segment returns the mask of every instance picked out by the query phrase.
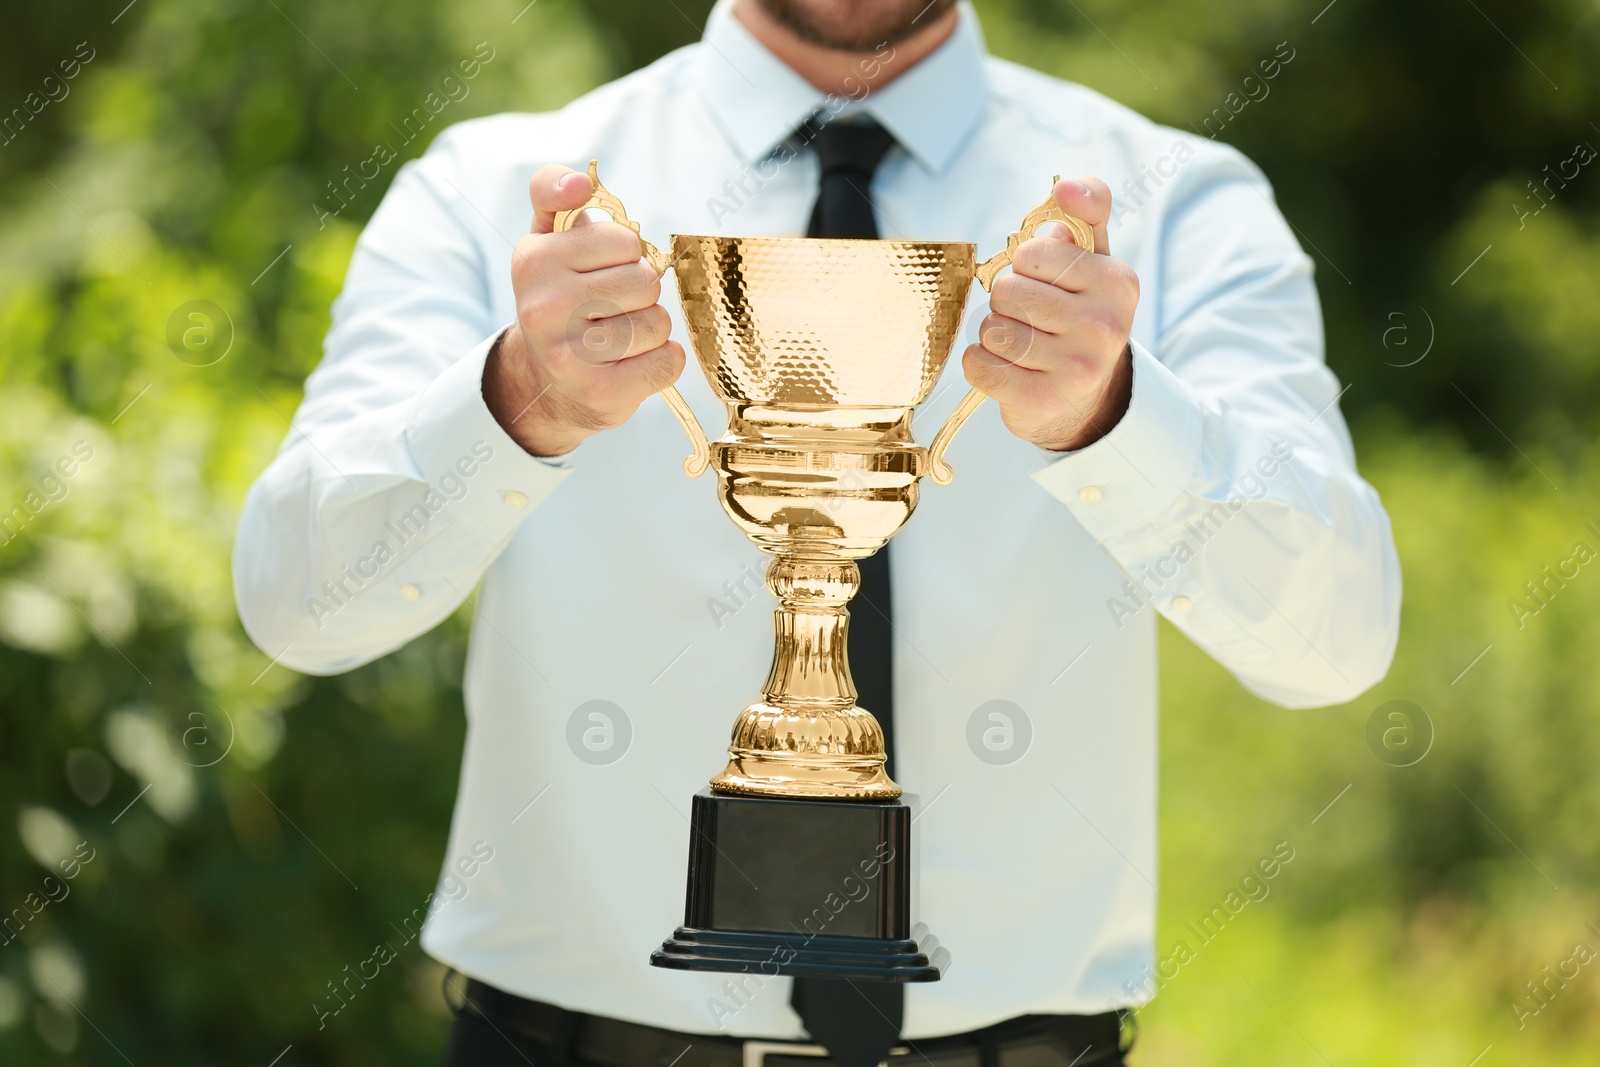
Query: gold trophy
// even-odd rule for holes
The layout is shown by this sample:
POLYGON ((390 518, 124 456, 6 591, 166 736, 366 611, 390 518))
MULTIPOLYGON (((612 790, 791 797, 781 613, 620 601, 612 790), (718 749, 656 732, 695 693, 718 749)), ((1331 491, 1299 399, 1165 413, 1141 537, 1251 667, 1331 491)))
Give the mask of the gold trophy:
MULTIPOLYGON (((775 652, 761 698, 738 714, 725 767, 695 798, 685 924, 651 957, 654 965, 686 969, 915 981, 937 980, 949 955, 910 915, 910 812, 885 770, 884 735, 871 710, 858 707, 847 656, 848 603, 860 586, 857 561, 879 550, 911 518, 924 474, 945 485, 953 475, 943 456, 955 434, 986 397, 971 389, 925 450, 911 438, 911 416, 940 378, 961 323, 973 278, 988 289, 1021 243, 1048 221, 1066 225, 1086 253, 1094 249, 1092 228, 1061 210, 1051 194, 1029 214, 1001 252, 979 266, 971 243, 676 235, 670 256, 640 237, 644 257, 660 274, 674 267, 692 348, 715 395, 727 406, 727 430, 711 442, 674 386, 661 391, 694 447, 683 468, 692 477, 714 468, 722 508, 760 549, 774 557, 765 580, 777 599, 775 652)), ((584 206, 555 216, 555 230, 567 230, 585 210, 601 209, 636 233, 640 230, 589 164, 594 193, 584 206)))

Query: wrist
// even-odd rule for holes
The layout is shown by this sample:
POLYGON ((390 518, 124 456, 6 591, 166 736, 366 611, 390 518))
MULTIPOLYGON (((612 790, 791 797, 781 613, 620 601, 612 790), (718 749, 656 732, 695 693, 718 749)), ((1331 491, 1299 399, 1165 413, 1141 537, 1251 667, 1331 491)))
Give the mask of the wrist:
POLYGON ((486 406, 502 429, 528 453, 541 458, 552 458, 572 451, 588 434, 583 430, 565 425, 552 417, 548 398, 549 386, 531 372, 532 363, 519 328, 513 324, 502 333, 490 350, 485 365, 482 390, 486 406))
POLYGON ((1060 452, 1076 451, 1090 446, 1109 434, 1120 421, 1131 403, 1132 387, 1132 350, 1129 342, 1118 358, 1110 376, 1096 403, 1092 414, 1079 425, 1071 435, 1058 442, 1039 442, 1047 449, 1060 452))

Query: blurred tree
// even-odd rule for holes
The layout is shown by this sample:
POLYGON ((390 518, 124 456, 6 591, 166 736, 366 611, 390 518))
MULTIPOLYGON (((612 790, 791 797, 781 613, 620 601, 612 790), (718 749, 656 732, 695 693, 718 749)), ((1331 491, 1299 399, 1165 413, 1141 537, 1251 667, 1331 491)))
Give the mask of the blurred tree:
MULTIPOLYGON (((293 1063, 431 1063, 443 1032, 436 973, 414 944, 336 1016, 320 1020, 314 1005, 431 891, 457 777, 464 619, 341 679, 299 679, 250 646, 234 618, 227 559, 240 499, 283 436, 356 236, 400 161, 329 217, 329 185, 363 160, 463 59, 492 53, 462 95, 400 153, 409 159, 445 124, 496 111, 548 109, 698 36, 707 0, 393 0, 375 9, 284 0, 69 0, 10 11, 0 65, 0 518, 22 510, 0 539, 0 917, 0 1060, 9 1063, 265 1063, 293 1044, 293 1063)), ((1334 367, 1346 382, 1367 467, 1390 503, 1407 572, 1406 627, 1395 672, 1377 695, 1336 713, 1272 714, 1181 640, 1165 642, 1163 943, 1282 838, 1302 849, 1275 895, 1174 983, 1151 1010, 1151 1063, 1255 1062, 1304 1056, 1280 1009, 1341 1063, 1466 1063, 1489 1041, 1544 1063, 1586 1063, 1597 1037, 1594 985, 1573 988, 1529 1034, 1507 1032, 1523 982, 1568 954, 1597 908, 1592 669, 1597 585, 1580 578, 1520 625, 1506 602, 1594 532, 1597 250, 1595 166, 1545 185, 1582 141, 1596 146, 1596 10, 1575 0, 1252 2, 1226 9, 1193 0, 981 0, 979 9, 995 52, 1097 88, 1177 128, 1199 128, 1234 93, 1249 98, 1218 134, 1261 162, 1319 271, 1334 367), (1416 767, 1391 767, 1366 746, 1366 719, 1389 698, 1414 700, 1434 718, 1437 747, 1416 767), (1295 55, 1270 82, 1245 83, 1283 42, 1295 55)))

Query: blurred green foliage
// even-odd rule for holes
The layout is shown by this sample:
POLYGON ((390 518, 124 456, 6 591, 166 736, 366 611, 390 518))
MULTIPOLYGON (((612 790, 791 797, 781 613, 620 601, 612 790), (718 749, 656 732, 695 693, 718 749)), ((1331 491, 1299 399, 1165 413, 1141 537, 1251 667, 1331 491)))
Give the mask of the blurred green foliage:
MULTIPOLYGON (((27 510, 0 550, 0 905, 13 919, 0 944, 0 1062, 253 1064, 358 1063, 433 1063, 445 1026, 435 967, 414 946, 322 1031, 309 1004, 433 886, 457 775, 464 623, 460 618, 389 658, 337 679, 299 679, 250 646, 234 618, 227 557, 241 496, 282 439, 357 233, 394 169, 320 230, 310 204, 483 40, 496 54, 438 124, 498 111, 549 109, 698 35, 706 0, 396 0, 369 6, 230 0, 74 0, 11 10, 0 48, 0 109, 25 108, 0 135, 0 506, 27 510), (226 323, 184 363, 167 343, 173 312, 194 299, 221 307, 226 323)), ((1202 3, 1197 0, 979 0, 993 51, 1093 87, 1177 127, 1199 126, 1282 41, 1297 57, 1221 134, 1261 162, 1319 269, 1331 347, 1366 470, 1390 507, 1407 577, 1404 629, 1395 670, 1379 690, 1340 710, 1288 713, 1264 706, 1170 630, 1163 635, 1162 954, 1282 840, 1296 860, 1173 977, 1145 1012, 1138 1064, 1339 1063, 1463 1066, 1492 1045, 1482 1062, 1590 1063, 1600 1034, 1600 981, 1586 968, 1539 1004, 1526 989, 1600 938, 1594 653, 1600 580, 1587 566, 1521 624, 1506 602, 1582 542, 1600 549, 1595 402, 1600 393, 1600 177, 1591 171, 1533 190, 1584 141, 1597 146, 1597 8, 1580 0, 1202 3), (1369 718, 1397 698, 1422 707, 1436 733, 1425 759, 1399 768, 1368 747, 1369 718)))

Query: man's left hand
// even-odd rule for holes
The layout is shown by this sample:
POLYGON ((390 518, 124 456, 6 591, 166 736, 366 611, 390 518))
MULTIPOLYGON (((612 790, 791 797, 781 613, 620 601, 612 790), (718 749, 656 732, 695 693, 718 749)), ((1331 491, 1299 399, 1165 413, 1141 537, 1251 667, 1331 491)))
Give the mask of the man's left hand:
POLYGON ((1092 225, 1096 244, 1093 250, 1080 249, 1064 226, 1057 225, 1019 245, 1011 269, 996 280, 990 295, 991 312, 980 326, 981 343, 968 346, 962 363, 968 382, 997 400, 1005 424, 1015 435, 1051 450, 1066 451, 1086 447, 1110 432, 1128 408, 1132 390, 1130 332, 1139 294, 1138 276, 1128 264, 1111 256, 1106 225, 1113 205, 1110 190, 1102 180, 1088 179, 1059 181, 1053 191, 1060 208, 1092 225))

